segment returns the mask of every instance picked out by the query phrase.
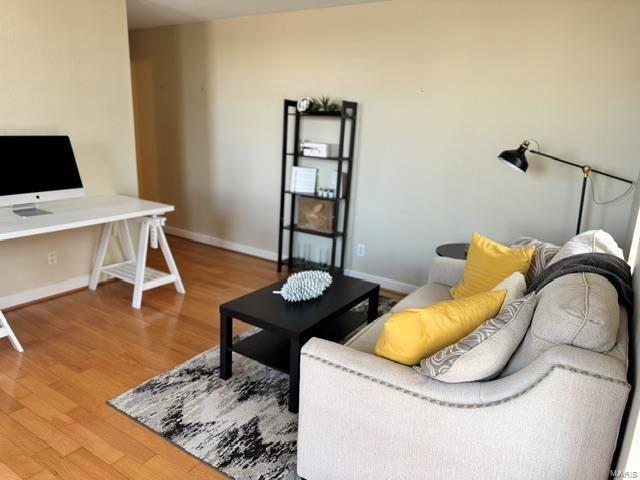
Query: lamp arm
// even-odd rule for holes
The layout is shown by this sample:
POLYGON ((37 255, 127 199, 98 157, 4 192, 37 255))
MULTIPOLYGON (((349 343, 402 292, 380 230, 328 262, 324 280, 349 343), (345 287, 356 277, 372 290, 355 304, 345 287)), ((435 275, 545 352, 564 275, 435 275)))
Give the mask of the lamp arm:
POLYGON ((567 161, 551 155, 535 150, 531 149, 530 148, 530 152, 559 162, 576 167, 582 170, 583 166, 572 162, 567 161))
POLYGON ((592 171, 601 175, 621 181, 630 184, 635 183, 631 180, 610 174, 594 169, 592 169, 592 171))
MULTIPOLYGON (((561 159, 557 157, 535 150, 531 149, 530 148, 530 152, 556 161, 584 170, 585 165, 581 165, 561 159)), ((589 168, 589 171, 611 178, 630 184, 633 184, 634 182, 630 180, 617 176, 610 174, 591 168, 589 168)))

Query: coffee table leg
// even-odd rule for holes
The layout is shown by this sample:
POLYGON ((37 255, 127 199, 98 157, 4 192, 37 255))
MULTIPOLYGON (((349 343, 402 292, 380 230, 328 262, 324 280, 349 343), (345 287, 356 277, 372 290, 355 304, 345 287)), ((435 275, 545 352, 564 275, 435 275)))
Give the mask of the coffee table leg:
POLYGON ((379 297, 379 287, 374 290, 369 298, 368 309, 367 323, 371 323, 373 321, 378 317, 379 297))
POLYGON ((299 403, 299 391, 300 369, 300 354, 301 344, 300 339, 292 339, 290 341, 290 350, 289 373, 290 380, 289 381, 289 411, 293 413, 298 413, 299 403))
POLYGON ((220 370, 219 374, 220 378, 225 380, 230 378, 232 374, 232 324, 233 318, 229 315, 222 311, 220 313, 220 370))

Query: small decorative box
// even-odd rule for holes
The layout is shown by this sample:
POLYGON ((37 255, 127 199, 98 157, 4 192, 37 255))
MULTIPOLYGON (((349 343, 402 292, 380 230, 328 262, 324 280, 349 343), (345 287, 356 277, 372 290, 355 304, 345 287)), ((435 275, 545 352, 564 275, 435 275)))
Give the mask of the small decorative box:
POLYGON ((330 144, 310 142, 303 142, 301 145, 302 154, 306 156, 324 158, 333 157, 337 157, 339 152, 338 151, 338 144, 330 144))

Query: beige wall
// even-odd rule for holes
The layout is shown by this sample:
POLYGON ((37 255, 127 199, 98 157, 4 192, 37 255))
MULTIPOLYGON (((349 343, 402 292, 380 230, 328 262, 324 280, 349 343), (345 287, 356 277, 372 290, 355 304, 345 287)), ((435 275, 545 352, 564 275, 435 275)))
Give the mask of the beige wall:
MULTIPOLYGON (((88 194, 98 194, 112 192, 137 195, 137 183, 125 0, 0 0, 0 87, 0 134, 67 134, 71 137, 82 177, 88 194)), ((29 291, 42 288, 48 289, 62 281, 75 286, 77 278, 88 273, 97 232, 94 228, 4 242, 0 243, 0 305, 11 303, 16 299, 29 298, 29 291), (47 267, 47 254, 50 250, 58 253, 58 265, 47 267)))
MULTIPOLYGON (((276 250, 283 99, 323 95, 360 101, 361 111, 356 152, 357 162, 348 264, 351 269, 418 285, 426 280, 428 266, 437 244, 467 240, 475 229, 504 242, 526 234, 561 243, 574 233, 581 179, 580 171, 533 156, 528 174, 521 177, 495 160, 499 150, 516 147, 524 137, 537 138, 546 152, 632 178, 637 178, 640 118, 640 31, 637 27, 640 5, 636 0, 521 0, 396 0, 357 6, 224 20, 185 26, 133 31, 130 36, 133 66, 143 195, 178 205, 171 225, 268 251, 276 250), (354 257, 355 243, 366 243, 366 257, 354 257)), ((585 226, 606 228, 622 242, 631 204, 630 198, 610 207, 588 206, 585 226)), ((597 177, 597 196, 611 198, 626 186, 597 177)))

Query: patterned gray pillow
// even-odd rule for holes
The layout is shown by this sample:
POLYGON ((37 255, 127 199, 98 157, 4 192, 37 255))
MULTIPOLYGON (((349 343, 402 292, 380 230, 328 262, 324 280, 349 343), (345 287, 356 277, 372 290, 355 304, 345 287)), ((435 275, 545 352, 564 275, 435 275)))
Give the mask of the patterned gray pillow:
POLYGON ((515 301, 503 308, 497 316, 485 322, 464 338, 421 361, 419 366, 414 367, 418 373, 449 383, 467 382, 493 378, 499 374, 508 362, 528 330, 535 307, 536 301, 536 294, 532 293, 515 301))
POLYGON ((525 276, 526 281, 528 285, 545 269, 560 250, 561 247, 551 243, 541 241, 531 237, 523 237, 509 245, 512 247, 522 247, 532 245, 536 246, 529 269, 525 276))

